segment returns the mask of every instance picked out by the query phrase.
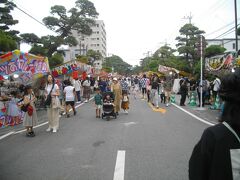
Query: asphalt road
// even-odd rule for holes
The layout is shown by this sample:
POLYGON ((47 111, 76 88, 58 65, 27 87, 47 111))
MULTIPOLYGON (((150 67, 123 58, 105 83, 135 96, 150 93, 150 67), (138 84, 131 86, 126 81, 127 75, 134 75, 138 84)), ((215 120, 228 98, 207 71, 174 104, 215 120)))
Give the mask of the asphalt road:
POLYGON ((56 133, 45 133, 46 125, 36 129, 36 137, 32 138, 27 137, 22 133, 10 136, 0 141, 0 180, 105 180, 188 180, 188 162, 193 148, 199 139, 204 129, 209 126, 197 120, 173 106, 166 108, 166 113, 157 112, 153 111, 146 101, 139 99, 135 100, 131 98, 130 110, 128 115, 121 113, 117 118, 110 121, 95 118, 95 110, 92 103, 85 104, 78 109, 77 115, 70 118, 61 118, 60 123, 60 130, 56 133))

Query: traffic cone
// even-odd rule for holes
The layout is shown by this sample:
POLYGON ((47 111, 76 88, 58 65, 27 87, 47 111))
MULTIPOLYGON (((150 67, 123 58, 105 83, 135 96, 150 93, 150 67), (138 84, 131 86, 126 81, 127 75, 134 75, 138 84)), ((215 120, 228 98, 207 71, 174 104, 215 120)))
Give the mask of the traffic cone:
POLYGON ((171 95, 170 100, 171 103, 175 103, 176 102, 175 97, 175 95, 171 95))
POLYGON ((222 108, 221 107, 219 96, 217 95, 213 106, 209 107, 214 110, 218 110, 222 108))
POLYGON ((189 105, 192 106, 196 106, 197 105, 196 101, 196 97, 194 92, 192 92, 191 95, 189 105))

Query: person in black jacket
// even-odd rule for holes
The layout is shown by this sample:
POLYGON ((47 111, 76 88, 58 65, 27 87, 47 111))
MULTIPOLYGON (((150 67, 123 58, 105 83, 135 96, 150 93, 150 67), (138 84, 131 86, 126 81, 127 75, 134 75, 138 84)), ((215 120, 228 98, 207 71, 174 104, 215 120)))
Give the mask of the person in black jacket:
POLYGON ((225 103, 224 109, 222 114, 222 118, 223 122, 208 128, 205 130, 200 140, 194 148, 191 157, 189 161, 189 180, 240 180, 240 114, 239 116, 240 108, 240 71, 238 68, 234 73, 230 74, 223 78, 219 93, 220 96, 225 103))
POLYGON ((181 82, 180 91, 181 97, 180 102, 180 106, 185 106, 186 97, 188 93, 187 80, 183 80, 182 84, 181 82))

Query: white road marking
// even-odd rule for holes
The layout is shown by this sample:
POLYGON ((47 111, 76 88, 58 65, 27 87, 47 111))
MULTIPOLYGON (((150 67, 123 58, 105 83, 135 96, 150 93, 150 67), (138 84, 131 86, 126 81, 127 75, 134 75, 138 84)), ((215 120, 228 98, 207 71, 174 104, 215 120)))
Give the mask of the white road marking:
POLYGON ((12 131, 0 137, 0 141, 1 140, 15 133, 13 132, 15 131, 12 131))
POLYGON ((122 151, 118 151, 117 156, 115 168, 113 180, 124 180, 124 176, 125 164, 125 151, 121 150, 122 151))
MULTIPOLYGON (((0 136, 0 140, 1 140, 11 135, 19 134, 24 132, 27 130, 23 129, 22 130, 16 131, 12 131, 2 136, 0 136)), ((38 125, 33 127, 34 129, 45 125, 49 123, 47 122, 43 122, 45 123, 42 123, 38 125)), ((81 106, 85 104, 86 103, 82 103, 76 106, 75 107, 75 108, 79 108, 81 106)), ((88 100, 90 101, 95 97, 93 97, 88 100)), ((72 111, 72 110, 73 109, 69 110, 72 111)), ((64 112, 63 115, 65 114, 64 112)))
POLYGON ((128 122, 123 124, 128 127, 128 126, 137 124, 137 122, 128 122))
POLYGON ((212 126, 216 124, 212 123, 211 123, 206 120, 203 119, 195 115, 188 111, 177 105, 173 103, 171 104, 173 105, 184 112, 188 114, 194 118, 206 124, 212 126))

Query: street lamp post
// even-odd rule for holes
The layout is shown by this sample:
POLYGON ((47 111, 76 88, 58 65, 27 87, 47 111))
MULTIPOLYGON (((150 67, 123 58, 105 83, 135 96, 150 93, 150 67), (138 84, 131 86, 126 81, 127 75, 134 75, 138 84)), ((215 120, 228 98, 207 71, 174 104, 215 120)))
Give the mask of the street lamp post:
POLYGON ((236 46, 236 53, 238 50, 238 39, 237 26, 238 26, 237 21, 237 0, 234 0, 235 12, 235 32, 236 44, 235 48, 236 46))

